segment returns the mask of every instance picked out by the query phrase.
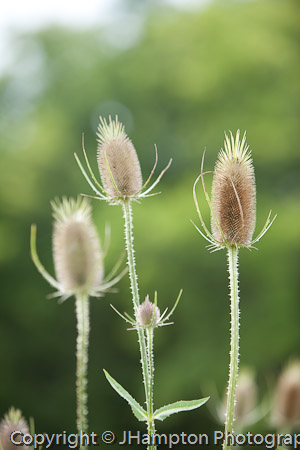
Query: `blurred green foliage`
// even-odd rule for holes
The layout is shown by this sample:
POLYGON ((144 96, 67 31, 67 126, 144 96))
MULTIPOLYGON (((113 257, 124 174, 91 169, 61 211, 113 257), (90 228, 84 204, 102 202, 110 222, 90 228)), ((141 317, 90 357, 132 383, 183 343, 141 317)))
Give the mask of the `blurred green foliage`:
MULTIPOLYGON (((205 385, 214 383, 222 397, 227 382, 229 341, 229 308, 225 252, 208 253, 205 242, 192 226, 190 218, 198 223, 192 198, 192 185, 199 172, 202 153, 206 146, 206 168, 211 171, 223 141, 223 130, 246 130, 256 169, 258 211, 257 230, 261 229, 270 208, 279 215, 273 227, 258 245, 259 251, 240 251, 241 325, 241 365, 250 365, 257 371, 261 395, 265 394, 268 384, 290 357, 300 356, 299 239, 300 100, 299 19, 300 6, 297 0, 216 2, 197 12, 184 12, 163 8, 150 11, 140 19, 143 25, 139 40, 124 48, 114 45, 109 38, 119 30, 102 28, 86 31, 52 28, 25 35, 16 35, 11 47, 12 61, 0 79, 0 188, 1 219, 0 227, 1 306, 0 327, 1 382, 0 387, 0 416, 12 405, 21 408, 26 416, 34 416, 38 431, 56 432, 75 429, 75 312, 72 298, 62 305, 46 297, 51 291, 30 261, 29 232, 32 221, 38 224, 38 249, 43 263, 52 272, 51 239, 52 227, 50 200, 63 195, 92 194, 76 165, 73 152, 81 153, 81 133, 85 132, 85 145, 92 165, 96 172, 95 135, 99 115, 118 114, 137 150, 146 180, 154 161, 154 142, 158 146, 161 169, 171 156, 174 162, 158 188, 163 194, 134 205, 137 267, 142 297, 157 290, 161 309, 172 306, 180 288, 184 289, 183 298, 174 316, 175 325, 156 330, 155 402, 157 406, 180 399, 190 399, 210 394, 205 385)), ((91 329, 89 376, 90 428, 99 433, 107 428, 116 431, 139 428, 129 409, 108 385, 102 372, 104 367, 142 403, 143 394, 136 336, 108 306, 111 302, 121 311, 132 311, 127 277, 119 284, 119 293, 91 300, 91 329)), ((122 210, 93 200, 94 218, 102 238, 106 222, 111 223, 112 241, 106 265, 108 271, 124 248, 122 210)), ((158 428, 164 432, 180 430, 206 432, 217 427, 206 408, 171 418, 158 428)), ((125 35, 130 32, 130 22, 119 25, 125 35)), ((206 205, 199 189, 200 205, 206 205)), ((133 2, 130 13, 138 6, 133 2)))

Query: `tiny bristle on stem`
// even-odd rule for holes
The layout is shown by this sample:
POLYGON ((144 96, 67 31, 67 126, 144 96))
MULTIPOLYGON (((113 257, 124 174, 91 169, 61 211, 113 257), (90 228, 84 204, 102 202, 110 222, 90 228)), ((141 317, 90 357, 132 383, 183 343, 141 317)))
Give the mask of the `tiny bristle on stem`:
POLYGON ((214 238, 222 243, 224 236, 228 244, 243 245, 249 245, 254 231, 256 218, 256 191, 254 170, 250 151, 246 141, 246 134, 241 139, 239 130, 234 137, 231 132, 229 137, 225 134, 224 148, 220 152, 215 167, 212 188, 212 205, 215 216, 211 218, 212 231, 214 238))

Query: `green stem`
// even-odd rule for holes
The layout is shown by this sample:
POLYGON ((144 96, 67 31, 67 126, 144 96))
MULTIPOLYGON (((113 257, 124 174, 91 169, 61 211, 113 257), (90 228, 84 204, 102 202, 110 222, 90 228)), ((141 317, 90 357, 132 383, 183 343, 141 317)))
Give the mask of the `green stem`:
MULTIPOLYGON (((152 437, 155 435, 155 423, 153 417, 154 409, 153 398, 154 376, 154 362, 153 345, 154 331, 152 327, 146 329, 147 335, 147 351, 148 359, 149 381, 149 397, 148 420, 148 424, 147 422, 148 430, 148 435, 152 437)), ((157 446, 153 445, 148 447, 149 450, 155 450, 157 446)))
MULTIPOLYGON (((131 200, 127 199, 122 202, 125 224, 125 240, 126 246, 130 281, 133 305, 135 315, 136 315, 140 302, 135 260, 134 253, 134 245, 132 215, 131 200)), ((148 431, 149 433, 149 423, 153 421, 151 415, 151 409, 152 405, 151 396, 151 392, 153 388, 151 379, 150 378, 146 342, 144 330, 140 327, 137 327, 138 339, 140 349, 142 370, 146 401, 148 418, 148 431)), ((148 450, 156 449, 156 447, 149 446, 148 450)), ((152 425, 150 431, 152 434, 152 425)))
POLYGON ((76 383, 77 403, 77 428, 78 434, 81 430, 86 433, 88 429, 88 410, 87 401, 88 397, 87 392, 87 378, 88 354, 89 332, 90 327, 89 322, 89 297, 85 294, 78 294, 76 297, 76 305, 77 327, 78 332, 77 339, 76 357, 77 357, 76 383))
POLYGON ((226 437, 228 434, 233 432, 234 414, 238 374, 239 352, 239 306, 238 283, 238 248, 232 246, 228 248, 228 266, 230 285, 231 315, 231 341, 229 373, 229 377, 227 397, 226 417, 225 426, 225 439, 223 445, 223 449, 226 450, 230 449, 226 442, 226 437))
POLYGON ((127 255, 128 259, 127 264, 128 264, 130 281, 134 311, 136 314, 138 308, 140 304, 136 268, 135 259, 134 252, 135 254, 133 240, 134 242, 133 233, 132 210, 130 200, 124 200, 123 204, 122 202, 125 224, 125 239, 127 255))

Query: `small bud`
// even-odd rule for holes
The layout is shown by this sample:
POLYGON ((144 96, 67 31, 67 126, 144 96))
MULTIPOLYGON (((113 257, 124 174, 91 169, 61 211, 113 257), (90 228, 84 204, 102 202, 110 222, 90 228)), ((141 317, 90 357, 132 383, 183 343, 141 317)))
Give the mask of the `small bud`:
POLYGON ((137 317, 136 317, 138 325, 146 327, 150 326, 152 323, 154 327, 159 322, 160 316, 160 311, 158 307, 153 303, 149 301, 149 296, 147 295, 144 302, 139 306, 137 313, 137 317))
POLYGON ((98 166, 103 186, 107 194, 112 198, 117 198, 121 195, 125 197, 130 197, 134 196, 142 190, 142 177, 140 165, 136 151, 131 141, 126 134, 123 125, 119 122, 117 117, 113 122, 110 117, 108 122, 100 117, 100 123, 98 129, 98 147, 97 152, 98 166))
MULTIPOLYGON (((5 415, 0 424, 0 448, 4 450, 15 450, 16 446, 17 445, 13 444, 10 438, 11 434, 15 431, 19 431, 24 434, 29 433, 28 425, 26 421, 23 417, 21 411, 12 407, 5 415)), ((14 438, 15 441, 20 442, 22 437, 20 436, 14 438)))
POLYGON ((82 289, 88 289, 101 283, 103 276, 103 271, 102 258, 99 239, 95 228, 91 219, 91 208, 89 202, 84 198, 79 197, 76 201, 73 199, 68 200, 64 197, 61 203, 52 203, 55 218, 53 236, 53 250, 55 269, 58 280, 62 287, 62 291, 69 292, 75 292, 82 289))
POLYGON ((211 218, 212 234, 217 241, 223 242, 222 232, 228 243, 239 245, 249 245, 254 231, 256 218, 256 194, 254 170, 251 155, 246 144, 246 136, 244 135, 241 142, 239 139, 241 132, 237 131, 235 139, 231 133, 231 141, 225 133, 224 149, 220 151, 215 167, 212 188, 212 206, 217 220, 220 226, 222 233, 219 228, 214 217, 211 218))
POLYGON ((286 367, 279 379, 275 395, 275 404, 271 420, 274 425, 279 428, 291 428, 298 424, 300 420, 300 361, 295 361, 286 367))

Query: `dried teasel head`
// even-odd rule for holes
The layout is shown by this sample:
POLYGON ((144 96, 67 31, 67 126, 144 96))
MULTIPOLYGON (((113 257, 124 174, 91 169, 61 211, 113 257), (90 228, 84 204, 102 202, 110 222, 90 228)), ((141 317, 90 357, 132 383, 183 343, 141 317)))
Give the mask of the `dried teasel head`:
POLYGON ((36 243, 37 227, 33 224, 31 227, 30 246, 32 259, 37 269, 43 277, 57 291, 50 296, 53 297, 59 297, 63 302, 73 295, 81 295, 101 297, 113 287, 124 275, 127 271, 127 268, 116 275, 122 261, 122 259, 119 260, 109 275, 104 278, 104 269, 103 260, 107 250, 108 246, 109 233, 106 232, 104 246, 104 250, 102 251, 99 238, 91 218, 91 207, 89 201, 85 198, 79 197, 76 199, 72 199, 63 198, 61 201, 57 199, 51 203, 53 210, 54 221, 53 238, 53 258, 57 280, 48 272, 41 262, 38 255, 36 243))
POLYGON ((102 183, 99 183, 91 168, 84 146, 84 138, 82 141, 83 152, 86 164, 87 172, 76 153, 74 155, 80 169, 88 183, 97 196, 93 198, 106 201, 111 204, 121 204, 130 203, 131 200, 138 200, 159 194, 151 192, 158 184, 164 174, 170 166, 172 159, 161 172, 154 182, 149 186, 151 180, 157 166, 158 160, 158 153, 155 145, 155 153, 156 156, 154 165, 149 176, 143 185, 140 163, 135 148, 125 132, 124 126, 118 120, 117 116, 113 121, 110 116, 108 123, 105 118, 100 117, 100 123, 98 129, 98 147, 97 152, 98 166, 102 183))
POLYGON ((126 197, 133 197, 139 193, 142 189, 142 177, 140 163, 135 149, 131 141, 128 137, 125 132, 124 126, 119 122, 117 117, 113 122, 110 116, 109 123, 100 117, 100 123, 98 129, 98 145, 97 154, 98 166, 103 186, 108 196, 112 198, 126 197))
POLYGON ((247 421, 257 406, 257 400, 258 396, 254 373, 252 370, 243 368, 239 375, 236 392, 235 418, 236 422, 240 425, 247 424, 247 421))
POLYGON ((53 242, 53 250, 55 270, 58 281, 61 287, 61 292, 72 293, 76 293, 81 290, 85 290, 89 294, 96 286, 100 285, 103 277, 103 269, 102 256, 99 239, 94 225, 91 219, 91 207, 87 199, 78 197, 78 200, 63 198, 62 202, 57 201, 52 203, 54 219, 53 242))
POLYGON ((238 129, 235 139, 230 131, 230 138, 225 134, 224 150, 222 148, 215 166, 212 187, 212 195, 210 200, 205 184, 204 175, 208 172, 204 172, 204 159, 205 151, 203 154, 200 174, 195 181, 193 188, 193 195, 196 208, 203 230, 200 229, 192 222, 197 230, 210 244, 208 247, 213 251, 223 248, 235 247, 237 248, 241 246, 249 248, 255 248, 253 245, 261 239, 269 229, 275 220, 276 215, 271 219, 272 210, 270 211, 263 228, 252 241, 252 237, 255 226, 256 216, 256 192, 254 170, 250 151, 249 147, 246 143, 246 133, 240 142, 240 133, 238 129), (201 178, 202 185, 206 200, 209 206, 211 214, 211 224, 212 232, 210 232, 204 221, 199 205, 196 190, 197 184, 201 178))
MULTIPOLYGON (((29 433, 29 427, 20 410, 11 407, 9 411, 5 415, 0 424, 0 448, 4 450, 13 450, 17 447, 12 442, 10 438, 11 434, 15 431, 19 431, 24 434, 29 433)), ((21 436, 17 436, 13 439, 18 442, 21 441, 21 436)))
MULTIPOLYGON (((264 416, 263 410, 261 405, 258 405, 258 389, 256 384, 254 371, 250 368, 246 368, 242 368, 238 377, 238 381, 236 389, 236 395, 234 411, 235 421, 235 432, 241 432, 248 426, 258 422, 264 416)), ((222 424, 226 416, 226 409, 228 390, 227 390, 223 400, 217 409, 218 419, 222 424)))
POLYGON ((300 424, 300 361, 294 361, 287 366, 280 376, 275 393, 275 402, 271 418, 271 422, 279 429, 291 429, 295 426, 300 424))
POLYGON ((212 188, 212 209, 214 213, 211 218, 212 234, 217 241, 221 242, 225 240, 229 244, 248 246, 251 242, 252 236, 254 231, 256 218, 256 192, 254 170, 250 151, 249 147, 246 143, 246 133, 240 142, 240 132, 237 131, 235 139, 230 132, 230 138, 225 134, 224 148, 220 152, 215 167, 212 188))

